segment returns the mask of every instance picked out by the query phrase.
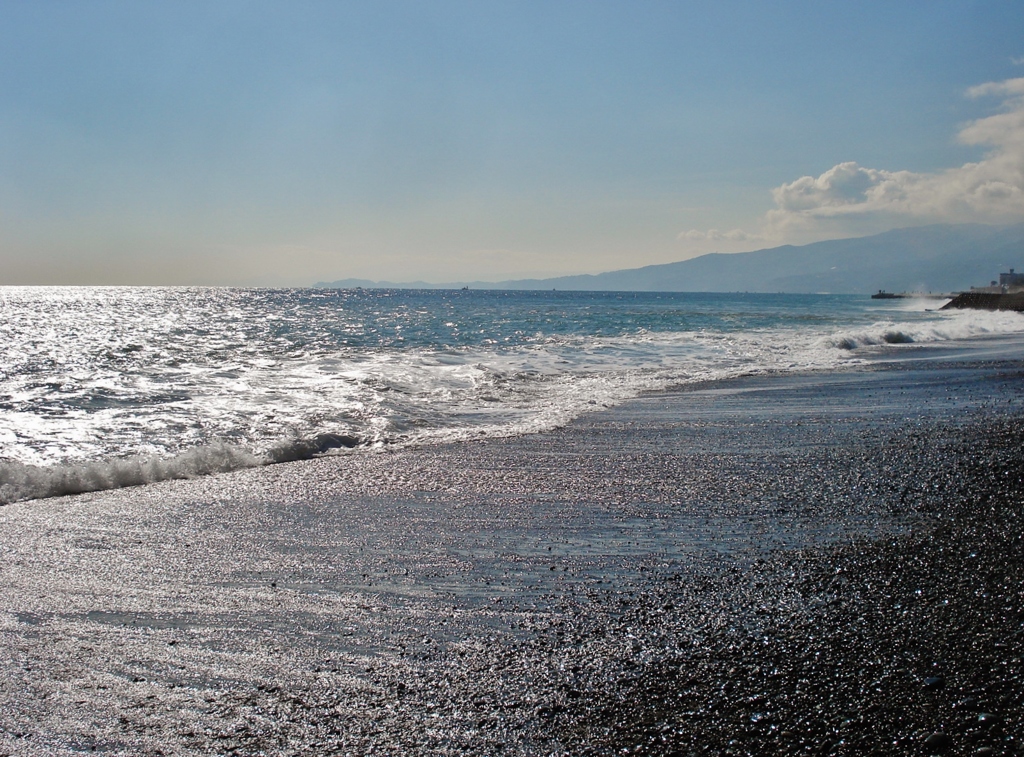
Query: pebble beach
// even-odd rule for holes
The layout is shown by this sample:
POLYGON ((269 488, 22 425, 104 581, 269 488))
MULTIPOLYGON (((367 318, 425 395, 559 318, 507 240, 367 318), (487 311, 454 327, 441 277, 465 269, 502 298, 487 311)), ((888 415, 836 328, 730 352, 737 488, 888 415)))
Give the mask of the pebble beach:
POLYGON ((1024 614, 1020 349, 1003 346, 965 358, 907 358, 831 373, 745 377, 649 394, 545 433, 316 459, 91 494, 15 503, 0 508, 0 755, 107 755, 622 754, 1013 754, 1022 748, 1024 614))

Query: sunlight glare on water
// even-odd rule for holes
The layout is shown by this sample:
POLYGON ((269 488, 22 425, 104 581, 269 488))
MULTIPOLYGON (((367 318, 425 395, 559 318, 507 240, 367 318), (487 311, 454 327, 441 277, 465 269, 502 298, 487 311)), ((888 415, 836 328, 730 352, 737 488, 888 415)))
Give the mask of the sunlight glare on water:
POLYGON ((555 427, 592 408, 615 403, 645 390, 757 372, 831 369, 857 360, 876 346, 932 343, 1022 330, 1024 318, 1014 313, 939 313, 880 307, 864 296, 387 290, 288 290, 201 288, 0 287, 0 484, 7 499, 32 495, 31 479, 74 481, 92 476, 92 489, 130 480, 189 475, 364 446, 425 443, 487 435, 525 433, 555 427))

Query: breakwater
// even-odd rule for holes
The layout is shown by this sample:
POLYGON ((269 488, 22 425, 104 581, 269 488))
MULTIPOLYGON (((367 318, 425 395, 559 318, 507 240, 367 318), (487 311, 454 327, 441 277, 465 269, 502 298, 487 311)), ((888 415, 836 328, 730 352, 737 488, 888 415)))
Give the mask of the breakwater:
POLYGON ((897 293, 880 290, 876 293, 871 295, 872 299, 880 300, 901 299, 949 299, 955 296, 954 294, 925 292, 903 292, 897 293))
POLYGON ((965 292, 959 294, 950 302, 943 306, 941 310, 956 309, 977 309, 994 311, 999 310, 1006 310, 1024 312, 1024 292, 1004 293, 980 292, 965 292))

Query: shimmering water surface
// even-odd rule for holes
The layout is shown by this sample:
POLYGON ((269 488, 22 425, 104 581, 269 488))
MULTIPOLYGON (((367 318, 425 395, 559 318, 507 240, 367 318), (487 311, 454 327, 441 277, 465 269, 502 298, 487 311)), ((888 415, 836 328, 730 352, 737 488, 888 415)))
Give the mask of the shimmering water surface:
POLYGON ((939 303, 878 302, 866 297, 801 295, 182 288, 8 288, 0 288, 0 501, 118 486, 376 446, 428 443, 489 435, 521 434, 555 427, 590 409, 620 402, 644 390, 760 372, 827 370, 871 357, 883 346, 938 344, 1024 330, 1024 317, 1014 313, 933 312, 939 303))

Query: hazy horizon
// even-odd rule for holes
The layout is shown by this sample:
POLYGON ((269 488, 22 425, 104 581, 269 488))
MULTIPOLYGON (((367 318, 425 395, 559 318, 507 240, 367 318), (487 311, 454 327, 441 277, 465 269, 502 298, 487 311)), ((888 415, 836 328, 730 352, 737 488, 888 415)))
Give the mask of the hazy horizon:
POLYGON ((276 3, 236 2, 5 4, 0 18, 0 284, 182 284, 294 286, 350 278, 398 281, 497 281, 603 272, 685 260, 710 252, 735 252, 872 234, 895 228, 936 223, 1010 223, 1024 216, 1024 6, 1000 2, 831 5, 732 2, 700 9, 671 3, 574 2, 501 4, 458 2, 276 3))

